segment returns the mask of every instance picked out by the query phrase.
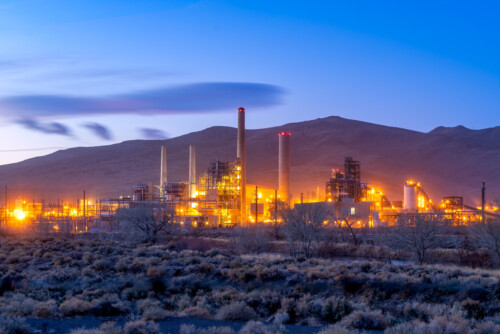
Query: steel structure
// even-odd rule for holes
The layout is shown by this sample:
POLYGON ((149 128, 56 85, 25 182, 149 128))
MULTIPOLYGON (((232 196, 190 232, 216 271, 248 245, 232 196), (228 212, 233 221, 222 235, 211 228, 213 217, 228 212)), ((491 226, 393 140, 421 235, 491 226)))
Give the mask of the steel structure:
POLYGON ((344 163, 344 170, 343 172, 337 169, 332 170, 331 178, 326 184, 325 192, 327 201, 332 201, 337 202, 345 200, 351 200, 355 202, 361 202, 366 196, 366 190, 367 188, 365 183, 361 183, 360 161, 354 161, 352 157, 346 157, 344 163))

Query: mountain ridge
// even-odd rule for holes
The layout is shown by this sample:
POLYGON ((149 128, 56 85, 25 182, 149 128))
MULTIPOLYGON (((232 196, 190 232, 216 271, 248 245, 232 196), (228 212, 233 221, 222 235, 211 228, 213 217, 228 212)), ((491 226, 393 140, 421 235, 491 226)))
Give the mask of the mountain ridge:
MULTIPOLYGON (((292 132, 291 151, 291 188, 296 197, 301 192, 311 195, 319 187, 322 194, 332 168, 341 168, 345 155, 361 161, 362 179, 372 185, 382 188, 391 200, 401 200, 404 180, 412 178, 420 182, 436 203, 444 196, 456 195, 464 196, 469 204, 476 205, 478 201, 481 181, 487 181, 489 199, 498 196, 500 184, 497 168, 500 163, 500 126, 476 131, 463 127, 453 131, 435 131, 439 127, 427 133, 343 118, 337 115, 267 128, 247 130, 247 155, 248 183, 273 188, 277 188, 278 148, 277 133, 283 130, 292 132)), ((196 145, 198 176, 207 168, 209 161, 216 159, 231 161, 236 157, 236 127, 214 126, 202 130, 164 140, 131 140, 120 143, 93 147, 77 147, 57 151, 47 155, 28 159, 21 162, 0 166, 0 184, 8 184, 12 196, 20 195, 51 200, 58 198, 70 200, 80 197, 84 189, 93 198, 113 197, 130 194, 131 186, 140 183, 159 182, 160 148, 162 144, 167 146, 168 180, 183 181, 188 179, 188 148, 190 144, 196 145)))

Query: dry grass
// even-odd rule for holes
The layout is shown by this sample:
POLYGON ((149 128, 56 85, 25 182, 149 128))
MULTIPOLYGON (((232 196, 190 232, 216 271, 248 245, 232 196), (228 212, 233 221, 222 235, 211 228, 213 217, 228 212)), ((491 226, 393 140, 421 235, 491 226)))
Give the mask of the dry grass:
MULTIPOLYGON (((418 265, 398 266, 376 261, 337 261, 321 258, 297 259, 275 254, 236 254, 217 250, 202 251, 188 250, 172 250, 171 245, 137 245, 108 241, 76 240, 49 238, 30 239, 2 237, 0 241, 0 313, 5 316, 46 318, 69 317, 88 314, 112 316, 122 314, 142 317, 144 321, 128 325, 127 330, 131 333, 135 330, 155 331, 148 321, 160 320, 166 316, 183 316, 248 321, 272 321, 306 325, 323 325, 327 333, 342 333, 342 329, 353 330, 385 330, 389 333, 422 332, 459 332, 463 329, 477 333, 496 331, 500 320, 500 271, 438 265, 418 265)), ((260 327, 257 323, 248 326, 260 327)))

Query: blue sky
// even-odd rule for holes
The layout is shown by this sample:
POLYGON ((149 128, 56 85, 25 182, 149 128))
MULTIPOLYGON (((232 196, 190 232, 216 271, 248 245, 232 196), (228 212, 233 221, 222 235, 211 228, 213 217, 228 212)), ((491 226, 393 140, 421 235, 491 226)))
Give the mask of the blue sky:
POLYGON ((494 2, 428 1, 200 1, 0 0, 0 165, 51 152, 59 148, 109 144, 125 140, 178 135, 216 125, 236 125, 236 107, 246 106, 248 128, 260 128, 333 115, 422 131, 428 131, 440 125, 449 126, 463 125, 475 129, 497 126, 500 121, 500 40, 500 24, 496 18, 500 5, 494 2))

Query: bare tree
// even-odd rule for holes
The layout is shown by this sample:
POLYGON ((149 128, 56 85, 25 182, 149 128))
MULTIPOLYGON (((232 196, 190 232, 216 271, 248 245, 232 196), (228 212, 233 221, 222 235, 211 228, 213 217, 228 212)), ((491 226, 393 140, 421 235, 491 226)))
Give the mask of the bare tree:
POLYGON ((283 231, 288 243, 290 254, 295 257, 301 253, 307 258, 312 257, 315 253, 322 236, 323 222, 331 216, 331 209, 324 203, 305 203, 307 204, 296 205, 294 209, 286 209, 281 211, 281 216, 283 220, 283 231))
POLYGON ((490 220, 487 219, 484 223, 480 222, 474 225, 467 228, 467 234, 473 244, 479 248, 484 248, 491 252, 497 257, 497 261, 500 261, 500 219, 490 220))
POLYGON ((282 237, 282 225, 279 221, 280 215, 281 217, 281 212, 282 212, 288 209, 288 206, 282 201, 278 199, 275 199, 275 202, 270 204, 270 218, 272 221, 272 225, 270 231, 269 230, 271 237, 275 240, 280 240, 282 237))
POLYGON ((165 231, 171 224, 173 215, 171 210, 165 207, 161 207, 157 205, 149 204, 139 204, 141 205, 136 205, 126 208, 121 208, 117 210, 116 215, 117 220, 120 222, 120 226, 126 229, 133 233, 139 232, 143 236, 142 240, 146 242, 156 243, 160 232, 165 231))
POLYGON ((354 245, 358 245, 360 244, 360 240, 358 236, 359 230, 360 229, 355 226, 356 222, 357 221, 349 219, 348 215, 344 215, 343 217, 337 218, 334 220, 333 225, 334 223, 334 228, 339 232, 343 240, 344 239, 345 239, 344 235, 346 231, 351 240, 351 241, 354 245))
POLYGON ((269 230, 263 226, 249 226, 251 227, 241 228, 235 229, 232 234, 232 245, 234 249, 242 253, 261 253, 269 249, 270 237, 269 230))
POLYGON ((443 245, 440 242, 439 234, 443 228, 444 224, 435 218, 428 215, 417 214, 402 214, 397 221, 396 226, 390 227, 389 233, 386 234, 390 246, 400 249, 404 249, 414 254, 421 265, 426 258, 427 252, 429 249, 436 248, 443 245))

